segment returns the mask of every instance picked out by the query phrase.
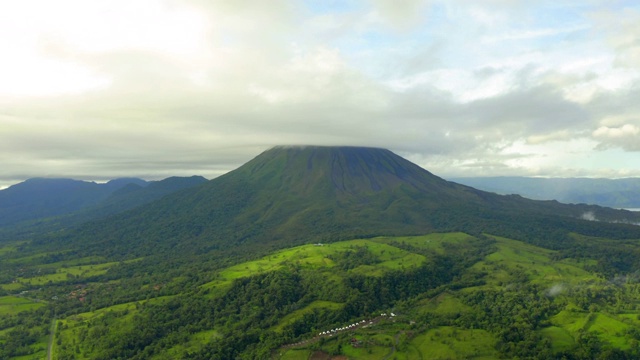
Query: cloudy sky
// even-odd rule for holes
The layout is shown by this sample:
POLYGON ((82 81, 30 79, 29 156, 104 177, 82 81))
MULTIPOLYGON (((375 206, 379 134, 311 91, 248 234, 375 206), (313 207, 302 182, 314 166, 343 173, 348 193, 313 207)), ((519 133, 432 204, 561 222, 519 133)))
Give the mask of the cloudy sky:
POLYGON ((386 147, 443 177, 495 175, 624 177, 640 175, 640 6, 637 1, 595 0, 344 0, 259 1, 255 0, 19 0, 0 3, 0 187, 38 176, 101 180, 124 176, 158 179, 174 175, 201 175, 211 179, 236 167, 275 144, 356 145, 386 147))

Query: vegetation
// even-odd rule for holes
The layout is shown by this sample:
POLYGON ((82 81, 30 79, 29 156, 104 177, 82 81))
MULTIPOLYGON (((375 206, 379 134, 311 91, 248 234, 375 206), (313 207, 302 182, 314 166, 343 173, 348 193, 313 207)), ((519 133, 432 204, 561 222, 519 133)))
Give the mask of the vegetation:
MULTIPOLYGON (((621 358, 637 356, 640 327, 640 277, 634 273, 612 279, 597 271, 596 260, 566 257, 563 250, 549 250, 506 238, 489 236, 476 237, 461 233, 436 233, 418 237, 384 237, 300 246, 275 252, 258 259, 213 271, 212 280, 196 286, 180 287, 172 296, 162 296, 165 284, 142 284, 123 278, 109 286, 108 273, 91 275, 91 283, 80 277, 53 278, 21 296, 10 295, 0 298, 2 358, 12 358, 32 354, 43 354, 51 322, 55 319, 54 359, 271 358, 296 358, 314 353, 343 354, 353 358, 384 358, 392 354, 397 358, 415 359, 476 358, 590 358, 594 354, 621 358), (121 302, 127 295, 116 294, 137 285, 138 301, 121 302), (364 325, 323 336, 317 334, 365 320, 364 325), (116 292, 107 301, 96 299, 105 295, 105 288, 116 292), (49 295, 63 290, 69 291, 55 300, 49 295), (30 296, 41 298, 49 297, 48 302, 31 300, 30 296)), ((124 268, 141 262, 93 265, 97 269, 105 269, 106 265, 124 268)), ((57 262, 56 266, 74 269, 90 265, 73 265, 57 262)), ((590 239, 595 243, 611 245, 606 239, 590 239)), ((620 242, 619 246, 627 248, 634 242, 620 242)), ((174 279, 175 283, 190 284, 188 280, 174 279)), ((44 257, 30 257, 35 262, 44 257)))
POLYGON ((197 175, 189 178, 172 177, 159 181, 146 182, 140 179, 116 179, 104 184, 68 179, 48 179, 42 178, 30 179, 0 191, 0 241, 31 237, 35 233, 58 230, 62 228, 74 226, 88 221, 98 219, 143 205, 175 192, 202 184, 207 180, 197 175))
POLYGON ((163 198, 148 205, 79 226, 0 242, 0 359, 45 358, 52 334, 52 359, 288 359, 343 355, 355 359, 489 359, 500 358, 545 359, 639 358, 640 333, 640 228, 632 225, 579 220, 582 211, 594 209, 605 216, 628 216, 625 212, 529 201, 518 197, 501 197, 444 181, 384 150, 351 148, 336 150, 312 147, 301 150, 273 149, 220 179, 163 198))

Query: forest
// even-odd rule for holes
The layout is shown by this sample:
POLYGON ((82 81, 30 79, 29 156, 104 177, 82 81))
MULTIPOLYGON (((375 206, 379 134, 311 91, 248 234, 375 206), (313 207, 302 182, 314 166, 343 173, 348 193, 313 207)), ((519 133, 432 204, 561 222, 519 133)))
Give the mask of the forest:
POLYGON ((450 358, 547 358, 592 359, 595 353, 602 358, 631 359, 640 355, 640 275, 635 271, 640 242, 590 238, 572 233, 573 245, 561 250, 547 249, 511 239, 488 235, 474 236, 462 233, 438 233, 411 237, 379 237, 298 246, 248 258, 233 265, 212 266, 201 263, 175 267, 181 270, 134 275, 150 267, 141 260, 113 263, 103 272, 97 258, 72 264, 55 256, 11 258, 11 250, 2 253, 12 261, 3 261, 3 275, 17 268, 9 264, 21 264, 19 281, 4 283, 0 306, 0 338, 3 344, 0 358, 45 358, 52 323, 54 327, 53 359, 234 359, 304 358, 315 352, 359 358, 382 358, 391 352, 402 358, 450 358), (317 333, 364 319, 378 319, 373 326, 318 338, 317 333), (479 336, 492 346, 476 348, 479 336), (393 313, 397 317, 380 319, 380 313, 393 313), (7 295, 20 285, 21 295, 7 295), (296 348, 289 344, 307 342, 296 348))

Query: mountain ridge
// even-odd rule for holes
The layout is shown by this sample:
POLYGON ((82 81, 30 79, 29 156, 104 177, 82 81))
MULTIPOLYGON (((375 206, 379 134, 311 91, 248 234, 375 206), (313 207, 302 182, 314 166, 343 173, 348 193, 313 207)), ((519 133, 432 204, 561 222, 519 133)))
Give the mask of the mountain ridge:
POLYGON ((79 180, 59 178, 55 179, 41 178, 34 178, 0 191, 0 230, 12 238, 22 233, 30 234, 78 224, 124 211, 158 199, 173 192, 203 183, 207 180, 199 175, 191 177, 172 177, 156 181, 147 181, 135 178, 118 178, 103 184, 79 180))
POLYGON ((603 178, 544 178, 509 176, 501 177, 470 177, 450 178, 449 180, 477 188, 486 191, 494 192, 500 194, 519 194, 525 197, 538 200, 555 200, 565 203, 584 203, 616 208, 640 208, 640 178, 607 179, 603 178))
POLYGON ((145 180, 130 178, 116 179, 104 184, 80 180, 61 178, 31 178, 0 191, 0 226, 12 225, 21 221, 60 215, 73 212, 95 205, 108 198, 112 192, 127 184, 134 183, 141 185, 146 185, 145 180))

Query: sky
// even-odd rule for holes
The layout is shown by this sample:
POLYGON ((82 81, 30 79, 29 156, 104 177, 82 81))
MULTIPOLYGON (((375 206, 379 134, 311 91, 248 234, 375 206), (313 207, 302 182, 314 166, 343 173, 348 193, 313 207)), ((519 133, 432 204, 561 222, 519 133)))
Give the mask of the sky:
POLYGON ((268 148, 278 145, 345 145, 385 147, 442 177, 522 175, 553 177, 640 177, 640 5, 637 1, 555 0, 311 0, 289 1, 227 0, 20 0, 0 3, 0 188, 34 177, 64 177, 97 181, 134 176, 150 180, 197 174, 211 179, 236 168, 268 148))

